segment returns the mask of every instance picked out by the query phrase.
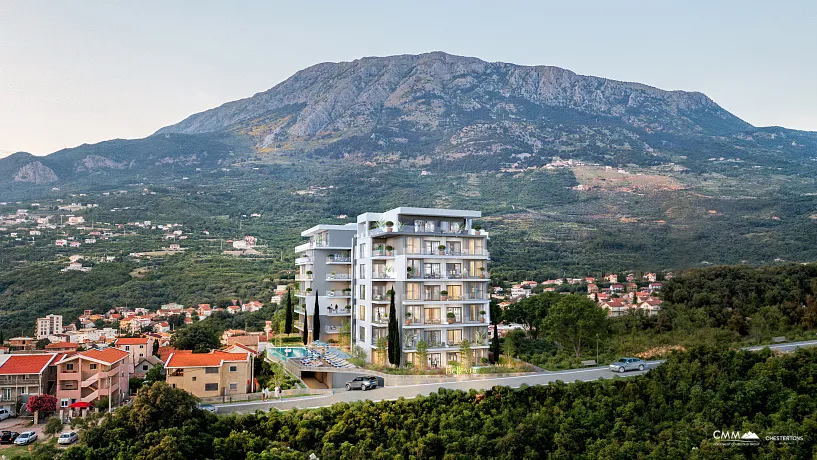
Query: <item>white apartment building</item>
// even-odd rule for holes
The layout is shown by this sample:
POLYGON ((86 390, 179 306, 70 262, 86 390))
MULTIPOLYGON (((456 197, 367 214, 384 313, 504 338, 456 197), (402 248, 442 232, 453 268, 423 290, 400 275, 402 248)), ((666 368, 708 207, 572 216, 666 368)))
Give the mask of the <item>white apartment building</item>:
POLYGON ((377 343, 379 338, 387 336, 390 305, 389 291, 394 289, 396 310, 401 328, 403 363, 416 363, 416 346, 422 339, 427 343, 427 366, 442 367, 460 360, 460 344, 466 338, 471 344, 473 364, 488 354, 489 292, 487 233, 474 228, 473 220, 481 217, 480 211, 401 207, 382 213, 366 213, 358 216, 357 223, 343 226, 317 226, 301 233, 311 241, 295 249, 301 256, 296 261, 299 267, 298 281, 301 287, 298 323, 302 324, 305 312, 311 317, 314 301, 313 292, 318 292, 323 324, 324 301, 332 306, 341 286, 351 288, 352 297, 341 291, 341 298, 352 307, 352 334, 354 343, 366 350, 368 361, 377 360, 377 343))
POLYGON ((295 278, 300 288, 294 293, 298 300, 294 308, 297 317, 294 322, 296 328, 303 331, 304 321, 308 319, 307 325, 313 340, 341 341, 340 333, 344 322, 351 322, 352 292, 352 268, 351 249, 357 226, 354 222, 346 225, 318 225, 302 232, 301 236, 309 238, 309 242, 296 247, 298 272, 295 278), (318 299, 321 330, 317 335, 313 330, 312 316, 314 312, 316 294, 318 299))
POLYGON ((47 338, 52 335, 63 334, 63 317, 60 315, 55 315, 51 314, 37 320, 36 331, 35 337, 39 340, 45 338, 47 338))

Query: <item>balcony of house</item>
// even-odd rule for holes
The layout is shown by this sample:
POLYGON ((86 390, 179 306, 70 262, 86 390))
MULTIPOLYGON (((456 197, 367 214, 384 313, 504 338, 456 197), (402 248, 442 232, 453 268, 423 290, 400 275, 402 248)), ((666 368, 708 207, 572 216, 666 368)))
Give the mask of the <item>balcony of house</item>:
POLYGON ((0 387, 25 386, 40 385, 40 380, 38 375, 32 375, 28 374, 26 375, 6 375, 0 376, 0 387))
POLYGON ((340 334, 341 332, 341 326, 337 325, 329 325, 325 326, 324 330, 326 334, 340 334))
POLYGON ((381 269, 373 268, 371 275, 371 279, 374 281, 391 281, 395 280, 393 269, 390 269, 385 267, 381 269))
POLYGON ((369 230, 369 236, 374 237, 385 235, 440 235, 463 236, 488 236, 487 231, 479 230, 467 226, 465 222, 413 220, 409 222, 399 222, 395 223, 390 227, 383 225, 386 223, 380 223, 369 230))
POLYGON ((440 249, 439 245, 437 248, 427 247, 406 251, 406 255, 410 258, 434 258, 438 257, 461 258, 471 259, 476 258, 488 258, 491 254, 486 250, 470 250, 463 248, 460 249, 447 247, 440 249))
POLYGON ((346 317, 351 316, 351 305, 347 305, 343 306, 338 306, 337 308, 333 307, 327 308, 326 315, 330 317, 346 317))
POLYGON ((351 258, 349 254, 331 254, 326 257, 326 264, 343 264, 347 265, 351 263, 351 258))
POLYGON ((305 314, 304 308, 301 306, 294 306, 293 308, 293 312, 296 314, 301 314, 301 315, 305 314))
POLYGON ((298 274, 295 279, 295 280, 299 282, 312 281, 313 279, 312 275, 313 274, 310 273, 306 274, 298 274))
POLYGON ((326 281, 349 281, 352 279, 352 275, 347 273, 339 273, 331 272, 326 275, 326 281))
POLYGON ((371 258, 393 258, 395 254, 394 248, 392 246, 388 245, 381 244, 377 244, 371 251, 371 258))
POLYGON ((295 259, 295 264, 298 265, 302 265, 313 264, 315 260, 311 257, 305 256, 303 257, 299 257, 295 259))
POLYGON ((303 331, 303 321, 294 321, 293 324, 294 327, 299 330, 303 331))
POLYGON ((330 290, 326 292, 326 297, 336 299, 334 298, 341 299, 351 299, 351 289, 348 288, 343 290, 330 290))

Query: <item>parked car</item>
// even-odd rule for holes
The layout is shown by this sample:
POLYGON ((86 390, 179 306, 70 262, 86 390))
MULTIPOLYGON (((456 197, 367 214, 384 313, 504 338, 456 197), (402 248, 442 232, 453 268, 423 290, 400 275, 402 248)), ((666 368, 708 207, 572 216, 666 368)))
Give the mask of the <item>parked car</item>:
POLYGON ((647 369, 647 363, 641 359, 635 358, 621 358, 609 365, 609 367, 612 371, 622 373, 628 370, 638 370, 642 371, 647 369))
POLYGON ((68 445, 78 441, 78 434, 75 432, 65 432, 60 435, 58 439, 58 444, 64 445, 68 445))
POLYGON ((0 444, 13 444, 15 440, 19 435, 19 433, 17 432, 9 431, 3 430, 5 431, 0 432, 0 444))
POLYGON ((347 390, 359 389, 364 391, 377 388, 378 384, 377 378, 373 376, 359 376, 352 380, 347 382, 345 386, 347 390))
POLYGON ((33 431, 25 431, 27 432, 20 433, 18 437, 14 440, 14 444, 19 445, 27 445, 37 440, 38 438, 37 434, 33 431))
POLYGON ((5 420, 11 417, 11 414, 9 410, 7 409, 0 409, 0 420, 5 420))
POLYGON ((198 408, 202 410, 208 411, 214 413, 216 412, 216 408, 214 405, 210 404, 199 404, 198 408))

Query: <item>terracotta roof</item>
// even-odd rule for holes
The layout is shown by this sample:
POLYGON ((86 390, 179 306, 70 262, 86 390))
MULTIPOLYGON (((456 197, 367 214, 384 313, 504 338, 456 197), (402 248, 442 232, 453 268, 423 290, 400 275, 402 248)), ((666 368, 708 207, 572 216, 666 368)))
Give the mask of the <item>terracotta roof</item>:
POLYGON ((58 343, 53 343, 46 345, 45 349, 52 349, 73 348, 77 348, 78 344, 77 343, 67 342, 56 342, 58 343))
POLYGON ((178 367, 220 367, 224 361, 237 362, 241 362, 246 361, 249 354, 220 352, 215 351, 208 353, 174 353, 169 356, 165 364, 165 368, 178 367))
POLYGON ((259 343, 259 335, 248 335, 246 336, 231 336, 227 338, 227 345, 242 344, 242 345, 253 346, 257 347, 259 343))
POLYGON ((0 366, 0 375, 40 374, 54 359, 58 355, 53 353, 47 354, 11 355, 0 366))
POLYGON ((115 343, 117 346, 124 345, 147 345, 149 339, 145 337, 139 337, 137 338, 121 338, 117 339, 115 343))
POLYGON ((78 353, 74 355, 65 357, 63 361, 69 360, 80 357, 97 361, 107 364, 113 364, 130 356, 128 352, 114 348, 106 348, 102 350, 98 350, 94 349, 78 353))

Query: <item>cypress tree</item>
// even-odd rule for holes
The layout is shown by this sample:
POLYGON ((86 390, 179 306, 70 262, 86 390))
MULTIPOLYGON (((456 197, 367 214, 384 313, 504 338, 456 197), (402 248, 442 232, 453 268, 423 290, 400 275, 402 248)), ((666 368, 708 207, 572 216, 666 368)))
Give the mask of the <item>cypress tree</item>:
POLYGON ((491 349, 493 360, 492 362, 495 363, 499 362, 500 352, 500 343, 498 329, 499 315, 500 317, 499 308, 496 302, 492 302, 490 312, 491 322, 493 326, 493 339, 491 343, 491 349))
POLYGON ((307 314, 306 309, 304 309, 304 313, 303 330, 302 338, 304 345, 308 345, 308 319, 309 319, 307 314))
POLYGON ((291 288, 289 285, 287 288, 287 295, 286 312, 284 332, 287 334, 291 334, 292 330, 293 322, 293 312, 291 296, 291 288))
POLYGON ((318 294, 316 290, 315 299, 315 303, 313 315, 313 342, 320 339, 320 333, 321 329, 319 308, 318 294))
POLYGON ((388 358, 390 363, 398 367, 399 367, 402 353, 400 341, 399 325, 398 324, 395 303, 395 294, 393 289, 389 291, 391 295, 390 308, 390 317, 388 327, 388 358))

